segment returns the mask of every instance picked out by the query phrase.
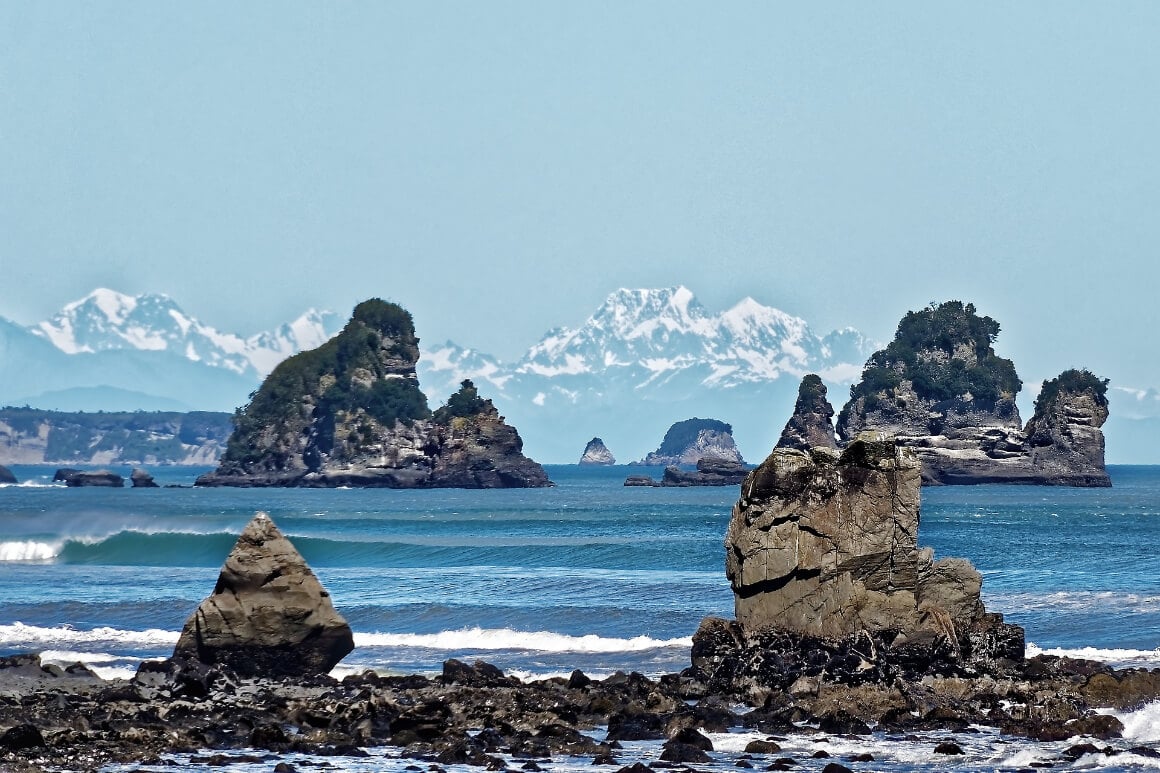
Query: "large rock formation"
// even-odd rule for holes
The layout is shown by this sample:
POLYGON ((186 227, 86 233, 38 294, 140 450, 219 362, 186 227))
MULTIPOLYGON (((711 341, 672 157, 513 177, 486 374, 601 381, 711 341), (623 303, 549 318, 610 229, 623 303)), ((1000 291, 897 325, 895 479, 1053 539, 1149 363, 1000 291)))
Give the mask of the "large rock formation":
POLYGON ((929 673, 979 666, 997 658, 1017 659, 1023 656, 1022 630, 1002 623, 1001 616, 986 613, 980 600, 981 576, 965 559, 934 560, 931 551, 918 549, 920 463, 914 453, 883 434, 868 433, 855 437, 842 452, 823 447, 808 450, 777 448, 744 482, 726 535, 726 571, 735 595, 736 623, 707 619, 694 641, 694 665, 706 679, 749 680, 774 679, 802 672, 813 650, 825 650, 840 661, 861 653, 851 666, 833 665, 831 671, 849 670, 849 678, 860 679, 858 669, 888 680, 899 667, 929 673), (778 657, 777 677, 771 676, 768 657, 778 657))
POLYGON ((820 377, 815 374, 807 374, 800 384, 793 414, 784 428, 776 447, 806 450, 817 447, 830 448, 837 448, 833 422, 834 410, 827 398, 827 390, 820 377))
POLYGON ((584 466, 609 466, 617 464, 615 458, 611 452, 600 437, 595 437, 588 442, 579 461, 579 465, 584 466))
POLYGON ((284 537, 266 513, 258 513, 246 526, 224 564, 212 595, 205 599, 185 624, 173 654, 173 658, 193 658, 207 664, 225 664, 240 674, 252 676, 298 676, 327 673, 354 647, 350 626, 335 609, 328 594, 293 545, 284 537))
POLYGON ((683 465, 695 465, 701 458, 710 457, 744 463, 733 439, 731 425, 714 419, 693 418, 674 423, 666 433, 658 449, 635 464, 654 466, 683 465))
POLYGON ((359 305, 343 331, 321 347, 288 358, 271 373, 246 408, 235 415, 235 428, 217 471, 199 478, 196 485, 223 486, 367 486, 401 488, 430 487, 534 487, 551 485, 542 467, 524 455, 518 431, 506 424, 490 400, 481 398, 473 384, 466 380, 445 406, 431 414, 418 384, 415 368, 419 352, 411 315, 397 305, 373 299, 359 305))
POLYGON ((836 430, 844 442, 867 430, 895 435, 901 445, 914 449, 923 466, 924 484, 1005 483, 1087 486, 1110 486, 1104 463, 1104 443, 1100 428, 1107 417, 1106 383, 1083 371, 1067 371, 1043 386, 1053 399, 1037 402, 1036 414, 1024 429, 1014 400, 1022 386, 1012 361, 998 357, 992 347, 1000 325, 989 317, 979 317, 973 305, 952 301, 907 314, 899 324, 894 341, 871 356, 838 419, 836 430))

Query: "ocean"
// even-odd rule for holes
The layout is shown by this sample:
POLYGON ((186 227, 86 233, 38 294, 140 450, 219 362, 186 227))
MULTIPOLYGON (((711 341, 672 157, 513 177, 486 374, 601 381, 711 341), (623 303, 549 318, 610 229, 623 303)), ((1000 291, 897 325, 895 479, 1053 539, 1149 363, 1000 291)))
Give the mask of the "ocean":
MULTIPOLYGON (((255 511, 266 511, 303 554, 355 631, 356 648, 335 671, 336 677, 368 668, 397 673, 438 673, 446 658, 484 659, 523 679, 566 674, 576 667, 597 678, 622 670, 654 676, 688 666, 690 638, 704 615, 732 617, 732 595, 724 575, 723 538, 738 488, 624 488, 622 481, 643 469, 548 466, 552 489, 467 491, 193 489, 69 489, 50 482, 54 467, 12 466, 22 484, 0 487, 0 655, 39 650, 52 663, 85 662, 104 677, 129 676, 143 659, 168 656, 184 621, 213 587, 222 561, 255 511)), ((1111 466, 1113 489, 978 486, 924 489, 919 542, 942 556, 966 556, 983 573, 984 604, 1025 628, 1030 651, 1103 659, 1115 665, 1160 666, 1160 467, 1111 466)), ((1067 746, 1004 738, 989 730, 969 736, 965 755, 937 765, 958 770, 1017 769, 1067 746)), ((870 750, 878 763, 852 768, 897 771, 930 769, 932 744, 921 733, 916 739, 828 739, 833 757, 870 750)), ((1130 732, 1121 746, 1160 741, 1160 703, 1122 716, 1130 732)), ((1062 767, 1134 770, 1160 768, 1156 760, 1126 754, 1094 760, 1090 755, 1062 767)), ((402 770, 389 748, 364 759, 327 759, 343 770, 402 770)), ((749 735, 714 736, 721 769, 733 766, 749 735)), ((800 759, 817 747, 816 738, 804 736, 781 744, 809 771, 827 760, 800 759)), ((204 468, 154 468, 159 484, 190 484, 204 468)), ((559 760, 552 769, 591 768, 591 760, 559 760)), ((624 765, 634 761, 631 745, 619 756, 624 765)), ((269 771, 268 764, 231 769, 269 771)))

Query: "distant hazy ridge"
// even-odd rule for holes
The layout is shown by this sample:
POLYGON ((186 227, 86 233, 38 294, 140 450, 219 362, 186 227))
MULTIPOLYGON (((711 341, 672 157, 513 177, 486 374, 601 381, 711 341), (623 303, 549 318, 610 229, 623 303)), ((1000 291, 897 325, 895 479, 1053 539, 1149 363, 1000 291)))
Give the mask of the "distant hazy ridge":
POLYGON ((230 413, 188 412, 67 413, 23 408, 2 408, 0 412, 0 464, 125 465, 208 465, 217 463, 232 428, 230 413))

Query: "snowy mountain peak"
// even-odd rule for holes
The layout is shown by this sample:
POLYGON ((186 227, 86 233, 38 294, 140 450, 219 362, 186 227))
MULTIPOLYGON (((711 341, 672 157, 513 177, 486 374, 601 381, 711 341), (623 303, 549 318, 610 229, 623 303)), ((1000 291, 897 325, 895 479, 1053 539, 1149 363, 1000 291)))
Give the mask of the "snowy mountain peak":
POLYGON ((50 319, 30 328, 33 333, 47 339, 57 348, 69 354, 122 350, 171 351, 189 360, 247 375, 265 376, 284 358, 299 351, 316 347, 334 335, 344 322, 336 314, 310 309, 294 321, 246 339, 234 334, 221 332, 189 315, 168 296, 161 294, 128 295, 101 287, 81 299, 70 303, 50 319))

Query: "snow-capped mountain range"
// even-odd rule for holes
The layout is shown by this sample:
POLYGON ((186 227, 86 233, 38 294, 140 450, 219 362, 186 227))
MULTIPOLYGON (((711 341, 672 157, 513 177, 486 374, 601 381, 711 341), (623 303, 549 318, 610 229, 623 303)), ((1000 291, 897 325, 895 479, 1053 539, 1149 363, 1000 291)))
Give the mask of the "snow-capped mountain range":
POLYGON ((189 316, 168 296, 160 294, 131 296, 101 287, 82 299, 68 304, 50 319, 32 327, 31 332, 47 339, 58 349, 68 354, 88 353, 115 350, 169 351, 192 361, 248 375, 266 376, 281 360, 299 351, 317 347, 338 332, 345 321, 333 312, 310 309, 292 322, 244 339, 232 333, 224 333, 189 316))
MULTIPOLYGON (((685 286, 666 289, 618 289, 579 326, 552 329, 512 364, 450 342, 424 349, 419 364, 420 382, 434 405, 453 392, 464 378, 472 378, 519 429, 531 454, 546 461, 575 461, 588 438, 601 433, 621 459, 643 458, 672 422, 699 415, 734 422, 743 451, 747 426, 760 422, 762 445, 781 427, 770 415, 789 415, 799 376, 816 371, 833 384, 849 384, 873 346, 852 328, 816 335, 804 320, 747 298, 723 312, 709 312, 685 286)), ((0 379, 0 402, 26 402, 38 407, 93 410, 184 406, 198 409, 233 410, 285 356, 317 346, 342 329, 344 315, 312 309, 277 329, 245 338, 201 322, 166 295, 131 296, 100 288, 41 323, 24 328, 0 319, 0 369, 29 377, 0 379)))
MULTIPOLYGON (((530 456, 547 463, 576 462, 590 437, 600 436, 618 460, 640 459, 657 446, 670 424, 694 416, 731 422, 737 443, 748 460, 757 461, 769 451, 790 414, 801 375, 815 371, 826 381, 835 408, 845 403, 846 390, 876 346, 851 327, 819 335, 804 320, 747 298, 720 312, 707 311, 687 288, 616 290, 580 325, 551 330, 512 363, 450 342, 424 346, 418 368, 421 385, 434 407, 453 392, 463 378, 471 378, 520 431, 530 456)), ((37 325, 25 327, 0 317, 0 403, 63 410, 234 410, 282 358, 317 346, 342 329, 346 315, 312 309, 276 329, 245 338, 197 320, 166 295, 127 295, 101 288, 37 325)), ((1157 460, 1153 438, 1160 421, 1160 391, 1114 385, 1114 406, 1108 426, 1110 459, 1157 460)))

